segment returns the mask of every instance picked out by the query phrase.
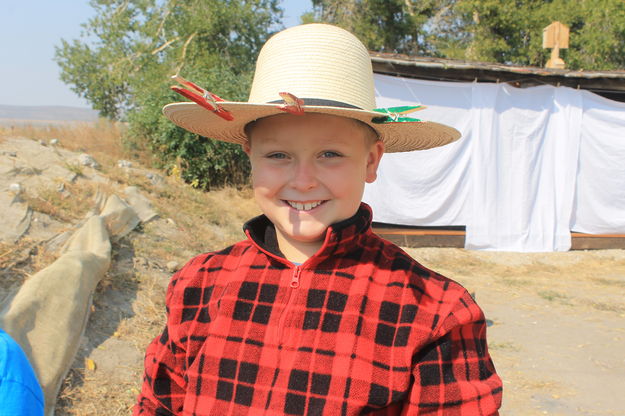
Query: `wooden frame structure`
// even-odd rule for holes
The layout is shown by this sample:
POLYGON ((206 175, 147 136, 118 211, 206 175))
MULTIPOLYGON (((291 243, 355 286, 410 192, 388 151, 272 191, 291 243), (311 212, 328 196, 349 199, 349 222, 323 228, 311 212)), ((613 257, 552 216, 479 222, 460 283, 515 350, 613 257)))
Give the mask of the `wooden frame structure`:
POLYGON ((616 101, 625 102, 625 71, 583 71, 521 66, 454 60, 449 59, 425 57, 416 57, 397 54, 370 52, 374 73, 410 78, 454 82, 506 82, 515 87, 522 88, 540 85, 567 86, 573 88, 583 89, 616 101))

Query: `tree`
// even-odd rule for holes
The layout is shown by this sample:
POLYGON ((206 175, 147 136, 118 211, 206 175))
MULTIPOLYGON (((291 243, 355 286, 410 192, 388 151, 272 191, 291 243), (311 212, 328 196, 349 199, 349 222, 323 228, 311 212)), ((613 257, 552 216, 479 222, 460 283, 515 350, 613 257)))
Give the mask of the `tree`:
POLYGON ((549 24, 552 20, 559 20, 570 27, 570 45, 564 56, 568 67, 576 69, 597 70, 604 70, 625 69, 625 2, 618 0, 582 0, 578 2, 570 0, 555 0, 550 4, 545 6, 544 13, 549 24))
POLYGON ((384 0, 312 0, 314 11, 301 17, 304 22, 318 21, 336 24, 355 33, 369 49, 374 51, 391 52, 521 65, 544 66, 550 52, 542 48, 542 29, 557 19, 570 27, 570 48, 561 52, 569 68, 603 70, 625 68, 625 2, 619 0, 384 0))
POLYGON ((620 0, 522 0, 510 1, 488 0, 455 0, 451 4, 448 11, 430 37, 431 49, 440 55, 451 58, 543 67, 549 56, 549 51, 542 48, 542 29, 557 19, 570 27, 570 44, 568 49, 560 50, 568 68, 602 70, 625 68, 625 3, 620 0))
POLYGON ((227 183, 243 183, 246 179, 250 168, 239 146, 203 139, 174 125, 162 116, 161 109, 166 103, 185 100, 169 89, 171 75, 178 73, 228 100, 246 100, 256 56, 267 38, 282 16, 277 0, 194 0, 190 1, 168 0, 92 0, 90 4, 96 11, 96 16, 83 25, 84 31, 80 38, 71 42, 63 40, 56 50, 56 60, 61 69, 61 79, 72 86, 74 91, 88 100, 101 115, 113 119, 128 120, 133 138, 147 138, 150 146, 161 158, 163 166, 181 163, 183 178, 197 186, 204 188, 227 183))
POLYGON ((365 45, 369 50, 417 55, 429 54, 428 46, 425 41, 426 33, 425 25, 429 19, 433 17, 444 0, 427 0, 421 1, 399 0, 312 0, 313 12, 304 15, 301 20, 305 23, 312 22, 324 22, 338 25, 355 34, 365 45))

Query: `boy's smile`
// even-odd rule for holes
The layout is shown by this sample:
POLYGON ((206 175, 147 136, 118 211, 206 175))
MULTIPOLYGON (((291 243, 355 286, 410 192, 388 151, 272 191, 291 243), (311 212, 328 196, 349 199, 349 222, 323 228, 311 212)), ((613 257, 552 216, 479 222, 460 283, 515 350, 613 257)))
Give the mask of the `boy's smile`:
POLYGON ((250 157, 255 198, 263 213, 274 223, 280 249, 290 261, 303 262, 320 248, 328 226, 353 216, 360 205, 365 183, 375 180, 377 167, 383 152, 383 142, 374 141, 365 126, 352 119, 317 113, 310 113, 300 116, 287 114, 269 117, 257 121, 251 130, 251 143, 243 148, 250 157))

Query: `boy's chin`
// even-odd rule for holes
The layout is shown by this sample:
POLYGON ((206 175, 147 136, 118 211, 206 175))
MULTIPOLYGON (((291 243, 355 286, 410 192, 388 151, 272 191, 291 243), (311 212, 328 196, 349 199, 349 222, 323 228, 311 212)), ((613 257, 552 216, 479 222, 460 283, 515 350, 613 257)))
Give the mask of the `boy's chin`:
POLYGON ((326 225, 320 224, 313 227, 304 227, 303 229, 295 230, 292 229, 288 230, 281 230, 282 235, 291 241, 305 244, 322 242, 325 238, 326 233, 328 226, 326 225))

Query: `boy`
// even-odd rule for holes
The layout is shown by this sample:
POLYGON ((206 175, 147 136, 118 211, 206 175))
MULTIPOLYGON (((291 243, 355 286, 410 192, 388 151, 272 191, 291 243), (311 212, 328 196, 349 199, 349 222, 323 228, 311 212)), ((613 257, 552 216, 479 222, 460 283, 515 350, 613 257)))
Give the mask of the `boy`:
POLYGON ((361 414, 396 415, 493 415, 500 406, 502 388, 486 347, 484 315, 462 286, 421 266, 400 249, 371 232, 372 211, 361 200, 365 183, 375 180, 377 167, 384 151, 405 151, 429 148, 457 140, 459 133, 448 126, 403 117, 386 110, 374 111, 373 74, 367 50, 352 34, 333 26, 314 24, 290 28, 270 38, 260 53, 248 103, 226 102, 183 80, 183 84, 204 96, 181 92, 197 102, 166 105, 164 114, 178 125, 204 136, 242 144, 251 161, 254 196, 264 214, 245 223, 247 239, 221 251, 197 256, 173 277, 167 292, 168 320, 163 334, 148 347, 143 387, 134 414, 235 415, 356 415, 361 414))

